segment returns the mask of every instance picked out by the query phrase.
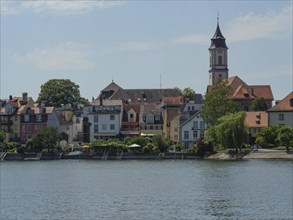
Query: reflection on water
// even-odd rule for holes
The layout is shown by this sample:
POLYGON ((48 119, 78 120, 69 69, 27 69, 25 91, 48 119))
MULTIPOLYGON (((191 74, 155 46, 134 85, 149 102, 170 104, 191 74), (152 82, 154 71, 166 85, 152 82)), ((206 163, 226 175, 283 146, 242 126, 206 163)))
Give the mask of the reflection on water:
POLYGON ((61 160, 59 161, 10 162, 0 163, 1 179, 1 208, 0 219, 120 219, 248 219, 291 219, 293 215, 292 205, 292 167, 292 161, 264 160, 234 161, 203 161, 199 160, 155 161, 91 161, 61 160))

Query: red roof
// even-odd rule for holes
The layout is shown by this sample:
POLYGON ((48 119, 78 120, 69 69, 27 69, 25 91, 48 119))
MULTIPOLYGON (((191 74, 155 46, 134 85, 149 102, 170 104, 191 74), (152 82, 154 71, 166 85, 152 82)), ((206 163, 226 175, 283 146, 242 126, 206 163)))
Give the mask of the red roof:
POLYGON ((267 113, 263 111, 259 111, 257 112, 244 112, 246 113, 245 124, 250 128, 258 128, 267 127, 268 125, 268 113, 267 113))
POLYGON ((293 107, 291 103, 293 102, 293 90, 292 92, 285 97, 285 98, 278 102, 278 104, 277 104, 273 107, 268 110, 268 112, 281 111, 291 111, 289 112, 293 111, 293 107))
POLYGON ((274 100, 270 85, 248 85, 237 76, 235 76, 233 77, 228 78, 225 80, 227 83, 232 89, 233 90, 232 99, 254 99, 258 97, 262 97, 266 100, 274 100))

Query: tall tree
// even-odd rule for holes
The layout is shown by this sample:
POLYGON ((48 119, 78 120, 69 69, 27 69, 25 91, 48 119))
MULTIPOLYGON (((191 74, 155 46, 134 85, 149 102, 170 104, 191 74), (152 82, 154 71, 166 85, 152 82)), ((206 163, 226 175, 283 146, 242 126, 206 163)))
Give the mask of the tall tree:
POLYGON ((76 84, 68 79, 51 79, 41 86, 41 90, 39 96, 37 100, 39 103, 43 102, 48 106, 61 107, 62 104, 65 105, 69 104, 74 108, 78 106, 80 104, 86 104, 87 100, 81 97, 80 94, 79 85, 76 84))
POLYGON ((56 151, 57 147, 57 143, 59 136, 56 128, 48 127, 46 127, 42 129, 39 134, 35 135, 31 140, 29 140, 27 144, 29 149, 35 149, 39 151, 44 150, 42 149, 47 149, 50 151, 56 151))
POLYGON ((184 97, 189 100, 194 100, 195 95, 195 91, 189 87, 185 88, 184 88, 182 92, 184 97))
POLYGON ((232 93, 232 91, 231 87, 226 84, 222 82, 220 82, 211 89, 205 96, 205 104, 201 113, 202 116, 205 122, 210 126, 216 125, 217 123, 219 118, 230 113, 233 113, 239 111, 240 107, 238 103, 234 102, 230 97, 232 93))
POLYGON ((277 140, 280 144, 285 146, 286 147, 286 151, 289 151, 289 146, 292 145, 293 145, 293 129, 288 127, 282 127, 279 129, 279 133, 277 139, 277 140))
POLYGON ((176 89, 177 89, 184 98, 188 100, 193 100, 195 96, 195 94, 196 94, 194 90, 189 87, 187 87, 182 90, 178 87, 173 88, 176 89))
POLYGON ((257 97, 256 99, 252 101, 252 107, 253 111, 265 111, 269 108, 268 107, 264 98, 262 97, 257 97))
POLYGON ((236 153, 241 148, 243 144, 247 143, 248 139, 248 130, 246 126, 245 125, 245 113, 243 112, 236 112, 238 113, 233 113, 223 116, 219 119, 219 123, 215 126, 215 131, 218 142, 224 147, 235 147, 236 149, 236 153))

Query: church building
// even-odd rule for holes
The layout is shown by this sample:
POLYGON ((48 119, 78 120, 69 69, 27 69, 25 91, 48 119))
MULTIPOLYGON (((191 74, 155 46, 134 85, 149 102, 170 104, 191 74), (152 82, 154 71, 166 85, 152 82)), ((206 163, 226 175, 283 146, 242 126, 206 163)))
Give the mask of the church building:
POLYGON ((238 76, 229 77, 228 70, 228 48, 226 44, 226 40, 221 32, 219 24, 219 18, 217 18, 217 27, 215 33, 211 39, 211 44, 209 48, 210 65, 209 72, 209 84, 207 88, 207 93, 217 84, 222 81, 226 82, 228 86, 232 87, 232 92, 231 99, 240 104, 242 110, 247 111, 252 111, 252 101, 258 98, 264 98, 265 101, 268 108, 272 108, 272 101, 274 100, 272 92, 270 85, 248 85, 238 76))

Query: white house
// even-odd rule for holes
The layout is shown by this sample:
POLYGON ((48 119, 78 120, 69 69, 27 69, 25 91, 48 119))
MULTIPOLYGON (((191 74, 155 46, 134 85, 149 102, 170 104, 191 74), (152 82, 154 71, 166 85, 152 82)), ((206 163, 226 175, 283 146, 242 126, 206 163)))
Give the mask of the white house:
POLYGON ((200 114, 200 111, 198 111, 182 124, 181 123, 180 130, 180 143, 183 147, 187 148, 191 148, 196 142, 198 138, 204 137, 204 132, 206 131, 207 127, 207 126, 200 114))
POLYGON ((285 98, 278 102, 275 106, 271 108, 267 111, 269 116, 269 125, 281 125, 288 126, 292 128, 293 128, 293 90, 292 92, 285 97, 285 98))
POLYGON ((84 117, 88 117, 89 129, 89 138, 90 142, 97 140, 106 140, 115 137, 120 134, 120 130, 122 118, 121 116, 122 110, 122 100, 105 100, 99 105, 94 105, 97 103, 93 103, 93 105, 88 107, 84 107, 83 111, 84 117))

